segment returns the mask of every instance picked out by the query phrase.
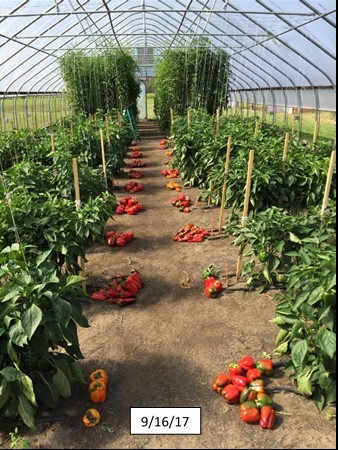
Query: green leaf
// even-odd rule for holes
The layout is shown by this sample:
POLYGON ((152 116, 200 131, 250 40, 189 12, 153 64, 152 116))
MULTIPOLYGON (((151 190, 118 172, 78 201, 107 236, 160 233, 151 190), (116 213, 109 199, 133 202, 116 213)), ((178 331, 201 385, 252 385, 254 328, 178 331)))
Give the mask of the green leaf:
POLYGON ((15 300, 16 300, 21 297, 22 293, 18 290, 12 290, 14 291, 10 291, 2 300, 1 298, 1 302, 6 302, 12 299, 15 300))
POLYGON ((69 366, 72 373, 73 380, 75 383, 79 383, 86 384, 86 381, 84 376, 82 367, 79 363, 75 362, 69 364, 69 366))
POLYGON ((10 397, 11 390, 8 382, 4 377, 0 385, 0 409, 6 404, 10 397))
POLYGON ((323 300, 322 299, 322 296, 324 292, 324 290, 323 286, 317 286, 310 294, 308 300, 309 305, 313 305, 319 301, 323 300))
POLYGON ((40 374, 43 380, 43 382, 38 383, 34 383, 34 387, 36 394, 36 395, 40 402, 50 408, 54 408, 58 405, 59 399, 59 394, 47 380, 40 374))
POLYGON ((80 284, 86 280, 84 277, 73 275, 69 276, 67 278, 66 286, 69 286, 75 284, 80 284))
POLYGON ((22 390, 22 392, 33 405, 37 406, 36 399, 34 391, 32 379, 25 375, 20 378, 20 382, 22 390))
POLYGON ((27 335, 24 329, 21 324, 21 320, 17 320, 10 328, 8 333, 10 338, 11 338, 12 342, 20 347, 22 347, 28 343, 27 336, 27 335))
POLYGON ((52 306, 53 310, 58 321, 61 325, 67 326, 68 323, 71 317, 72 309, 70 304, 68 301, 64 300, 60 297, 56 297, 53 301, 52 306))
POLYGON ((336 333, 333 332, 328 330, 321 330, 321 331, 318 335, 318 342, 319 346, 323 352, 332 358, 336 352, 336 333))
POLYGON ((291 351, 291 356, 293 363, 296 368, 302 367, 306 356, 308 351, 308 347, 307 342, 306 340, 301 340, 297 342, 296 342, 291 351))
POLYGON ((302 244, 302 242, 294 233, 290 232, 289 235, 290 241, 295 243, 302 244))
POLYGON ((35 429, 35 422, 34 418, 35 414, 35 410, 32 405, 30 401, 22 394, 18 394, 18 411, 23 421, 29 428, 34 429, 35 429))
POLYGON ((23 375, 23 373, 17 369, 13 367, 6 367, 0 371, 0 374, 9 382, 16 381, 20 379, 23 375))
POLYGON ((53 386, 61 396, 65 398, 70 396, 71 394, 71 390, 70 385, 65 375, 62 370, 58 367, 57 369, 57 373, 53 376, 52 380, 52 384, 53 386))
POLYGON ((48 258, 51 253, 53 249, 52 248, 48 250, 39 254, 39 255, 36 259, 36 267, 38 267, 48 258))
POLYGON ((41 322, 42 318, 42 312, 40 308, 33 303, 22 315, 21 323, 24 330, 29 340, 31 338, 41 322))
POLYGON ((306 397, 310 397, 312 394, 312 386, 308 375, 306 374, 303 375, 297 378, 298 388, 299 393, 306 397))

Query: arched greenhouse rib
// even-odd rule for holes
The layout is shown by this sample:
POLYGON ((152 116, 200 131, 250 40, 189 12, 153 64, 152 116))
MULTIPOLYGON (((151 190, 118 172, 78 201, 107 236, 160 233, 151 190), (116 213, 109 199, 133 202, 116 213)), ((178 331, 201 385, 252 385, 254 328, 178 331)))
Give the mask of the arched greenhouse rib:
POLYGON ((0 0, 0 448, 96 448, 137 449, 336 448, 336 317, 336 2, 332 0, 0 0))
POLYGON ((71 2, 63 1, 11 1, 0 4, 0 40, 1 62, 0 83, 2 128, 6 128, 9 114, 3 102, 7 95, 20 97, 30 95, 46 96, 64 92, 64 84, 59 72, 59 59, 71 49, 82 50, 88 55, 109 48, 130 48, 138 57, 140 77, 153 77, 155 73, 155 60, 163 50, 171 48, 188 48, 194 39, 207 38, 209 47, 226 50, 230 59, 229 97, 233 103, 251 103, 264 105, 275 111, 278 107, 316 110, 316 117, 320 110, 335 111, 335 40, 336 10, 334 1, 319 2, 295 1, 280 2, 272 1, 240 1, 203 0, 183 1, 164 0, 102 1, 92 0, 71 2))

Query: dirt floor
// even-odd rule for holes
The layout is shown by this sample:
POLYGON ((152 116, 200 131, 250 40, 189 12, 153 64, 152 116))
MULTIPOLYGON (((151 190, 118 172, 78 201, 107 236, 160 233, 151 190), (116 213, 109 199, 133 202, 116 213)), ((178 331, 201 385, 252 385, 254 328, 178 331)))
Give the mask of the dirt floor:
MULTIPOLYGON (((145 186, 144 191, 133 194, 145 209, 133 216, 126 215, 118 216, 107 224, 108 228, 118 231, 134 230, 135 239, 124 248, 95 245, 88 249, 88 284, 100 286, 118 272, 125 274, 136 268, 145 282, 135 302, 127 307, 105 304, 89 300, 84 304, 84 312, 90 323, 90 328, 79 328, 80 347, 85 358, 81 362, 86 377, 95 368, 103 368, 108 372, 110 383, 106 402, 97 406, 101 414, 101 422, 94 428, 84 428, 81 418, 87 408, 95 406, 88 400, 87 385, 77 387, 70 398, 62 399, 56 410, 47 412, 60 419, 46 423, 39 423, 34 431, 19 426, 18 434, 28 440, 32 448, 55 449, 130 449, 222 449, 226 448, 235 449, 332 449, 336 448, 336 421, 327 417, 329 411, 336 411, 331 407, 320 414, 312 401, 286 391, 272 394, 278 416, 273 430, 263 430, 256 424, 246 424, 240 421, 238 405, 228 405, 221 396, 212 391, 211 384, 217 374, 226 370, 226 365, 248 354, 258 359, 265 352, 272 354, 278 329, 268 321, 274 317, 273 291, 261 294, 243 289, 244 283, 233 284, 238 252, 232 245, 232 239, 208 240, 202 243, 178 243, 171 239, 187 222, 210 229, 211 222, 218 226, 219 208, 202 208, 203 202, 186 215, 171 205, 170 200, 177 195, 165 186, 170 181, 161 174, 168 159, 158 147, 161 136, 154 123, 139 125, 142 139, 139 145, 147 166, 139 170, 146 175, 140 180, 145 186), (197 435, 136 435, 130 433, 131 407, 172 408, 201 408, 201 433, 197 435), (228 266, 231 286, 217 299, 206 298, 203 294, 202 271, 211 264, 215 265, 222 278, 228 266)), ((291 386, 281 369, 277 369, 272 377, 268 378, 268 386, 291 386)), ((118 198, 128 195, 123 186, 129 179, 116 179, 116 194, 118 198)), ((0 448, 10 448, 9 429, 4 429, 0 435, 0 448)), ((197 188, 184 188, 183 193, 191 196, 194 204, 199 192, 197 188)), ((176 410, 175 416, 184 415, 184 411, 176 410)))

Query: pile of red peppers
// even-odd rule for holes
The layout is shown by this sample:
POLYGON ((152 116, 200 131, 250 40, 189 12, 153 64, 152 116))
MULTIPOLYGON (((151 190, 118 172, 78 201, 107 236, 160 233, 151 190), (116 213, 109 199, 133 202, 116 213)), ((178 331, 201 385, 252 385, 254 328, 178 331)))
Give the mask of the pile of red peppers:
POLYGON ((106 287, 95 292, 90 297, 95 300, 105 302, 111 304, 117 304, 121 306, 124 306, 129 303, 135 302, 137 294, 144 284, 137 270, 133 270, 130 275, 116 274, 113 278, 110 284, 109 283, 106 287))
POLYGON ((267 357, 262 358, 255 362, 254 358, 250 356, 245 356, 237 362, 232 362, 227 365, 227 373, 221 373, 213 380, 212 389, 223 397, 228 404, 240 404, 240 419, 246 423, 259 423, 260 427, 264 429, 272 429, 274 425, 276 415, 272 398, 266 394, 264 376, 268 376, 272 374, 273 370, 273 361, 267 357))
POLYGON ((180 229, 172 239, 175 241, 182 242, 203 242, 206 237, 210 234, 205 228, 196 226, 194 224, 190 223, 185 225, 182 229, 180 229))

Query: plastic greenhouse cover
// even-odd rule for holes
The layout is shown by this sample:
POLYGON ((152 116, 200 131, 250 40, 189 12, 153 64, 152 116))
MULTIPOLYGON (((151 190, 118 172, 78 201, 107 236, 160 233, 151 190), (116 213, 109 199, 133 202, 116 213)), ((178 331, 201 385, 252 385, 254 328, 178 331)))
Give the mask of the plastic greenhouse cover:
MULTIPOLYGON (((336 85, 335 45, 336 2, 332 0, 135 0, 108 1, 95 0, 9 0, 0 2, 0 93, 62 91, 64 86, 59 71, 59 58, 73 48, 82 49, 86 52, 98 51, 107 44, 123 48, 141 49, 145 54, 159 54, 165 48, 188 48, 196 37, 207 36, 212 47, 225 49, 231 57, 231 75, 230 88, 236 90, 275 88, 318 87, 331 87, 336 85)), ((154 75, 153 58, 145 56, 140 62, 142 74, 154 75)))

